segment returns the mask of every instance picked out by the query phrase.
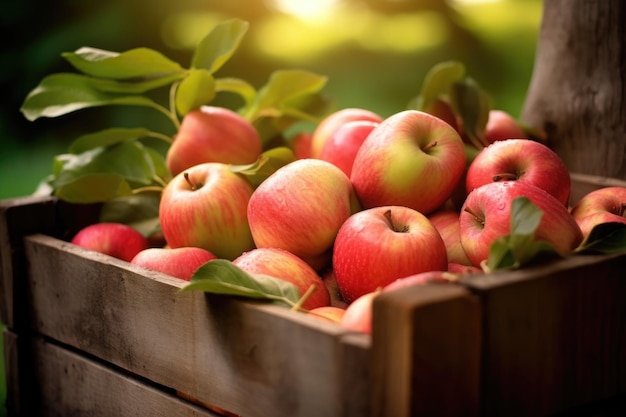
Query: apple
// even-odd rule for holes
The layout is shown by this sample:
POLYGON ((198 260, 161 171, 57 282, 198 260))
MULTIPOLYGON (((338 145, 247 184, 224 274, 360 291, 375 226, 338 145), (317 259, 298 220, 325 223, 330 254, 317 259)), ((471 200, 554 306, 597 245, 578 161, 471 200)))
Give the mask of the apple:
POLYGON ((466 265, 453 262, 448 262, 448 272, 456 274, 482 273, 483 271, 481 268, 473 265, 466 265))
POLYGON ((159 207, 159 217, 163 234, 168 245, 172 248, 193 246, 208 250, 219 258, 231 260, 255 246, 248 222, 247 211, 248 203, 253 192, 253 188, 243 176, 232 171, 227 164, 211 162, 193 166, 175 176, 164 188, 159 207))
POLYGON ((379 206, 400 205, 428 214, 438 208, 449 198, 465 171, 466 156, 462 139, 454 128, 442 120, 427 113, 415 110, 404 110, 385 119, 374 129, 363 143, 356 156, 350 177, 357 195, 365 209, 379 206))
POLYGON ((136 229, 129 225, 115 222, 102 222, 89 225, 79 230, 71 239, 71 243, 84 248, 101 253, 126 261, 129 261, 139 252, 149 247, 149 240, 136 229))
POLYGON ((518 121, 509 113, 503 110, 497 109, 491 109, 489 112, 484 134, 487 141, 491 143, 501 140, 514 139, 527 139, 527 136, 518 121))
POLYGON ((332 255, 332 246, 337 232, 343 223, 351 214, 360 209, 350 181, 343 171, 331 163, 317 159, 298 159, 278 169, 257 187, 251 197, 248 206, 248 219, 254 242, 257 247, 275 247, 287 250, 309 263, 316 271, 320 271, 329 265, 332 255))
POLYGON ((356 155, 361 145, 370 133, 379 123, 367 120, 358 120, 345 123, 329 136, 323 147, 318 159, 330 162, 337 166, 349 176, 352 170, 352 166, 356 155))
POLYGON ((186 114, 166 154, 166 164, 172 175, 176 175, 186 169, 202 163, 213 162, 240 165, 253 163, 258 159, 262 151, 262 144, 260 136, 252 123, 235 112, 227 108, 214 106, 203 106, 186 114))
POLYGON ((466 171, 466 189, 468 193, 479 186, 492 182, 510 180, 528 182, 543 189, 554 196, 564 205, 568 204, 571 188, 571 180, 568 170, 561 158, 551 149, 542 143, 527 139, 509 139, 495 142, 482 150, 474 159, 466 171))
POLYGON ((338 231, 335 241, 332 263, 338 287, 345 302, 351 303, 360 296, 373 291, 399 278, 430 270, 446 270, 448 264, 446 246, 438 231, 424 214, 405 206, 382 206, 363 210, 354 214, 347 219, 338 231))
POLYGON ((464 265, 472 265, 464 251, 460 238, 459 213, 452 209, 440 209, 427 216, 431 223, 435 226, 442 237, 447 249, 448 261, 464 265))
POLYGON ((517 197, 525 196, 540 209, 543 213, 540 223, 535 232, 535 239, 549 242, 559 254, 566 255, 580 244, 582 240, 582 233, 574 218, 565 206, 550 193, 528 182, 522 181, 502 181, 488 183, 475 189, 469 193, 460 213, 460 229, 461 241, 468 259, 479 268, 482 261, 488 258, 490 246, 496 239, 511 234, 510 219, 513 200, 517 197))
POLYGON ((379 289, 359 296, 346 307, 345 311, 339 323, 340 326, 348 330, 370 334, 372 330, 372 323, 373 301, 375 297, 382 291, 379 289))
POLYGON ((306 313, 310 316, 320 320, 336 323, 340 323, 341 320, 345 314, 346 309, 341 307, 333 306, 322 306, 310 310, 306 313))
POLYGON ((289 143, 292 150, 296 159, 305 159, 311 157, 311 153, 312 133, 308 132, 298 132, 292 137, 290 139, 289 143))
POLYGON ((609 186, 594 190, 584 195, 574 206, 571 211, 572 215, 576 220, 580 227, 585 238, 594 226, 601 223, 611 222, 626 223, 626 187, 618 186, 609 186))
POLYGON ((278 248, 255 248, 242 254, 232 261, 234 265, 251 274, 261 274, 271 276, 291 283, 298 287, 301 297, 313 286, 315 286, 313 291, 303 303, 302 307, 307 310, 319 307, 330 305, 330 296, 328 291, 321 278, 315 270, 303 260, 286 250, 278 248))
POLYGON ((366 120, 376 122, 381 122, 383 118, 373 111, 357 107, 350 107, 334 111, 321 120, 312 133, 311 152, 311 157, 318 158, 321 154, 324 144, 337 129, 347 122, 358 120, 366 120))
POLYGON ((395 280, 383 287, 382 291, 389 291, 432 282, 448 284, 454 281, 454 274, 452 274, 448 271, 442 270, 435 270, 431 271, 427 271, 400 278, 395 280))
POLYGON ((335 307, 346 308, 348 304, 343 298, 339 289, 334 271, 331 269, 322 274, 322 279, 325 285, 329 292, 330 296, 330 305, 335 307))
POLYGON ((208 250, 197 247, 180 247, 176 248, 156 247, 145 249, 135 255, 130 262, 131 263, 151 270, 158 271, 183 280, 190 281, 197 268, 209 261, 218 258, 208 250))

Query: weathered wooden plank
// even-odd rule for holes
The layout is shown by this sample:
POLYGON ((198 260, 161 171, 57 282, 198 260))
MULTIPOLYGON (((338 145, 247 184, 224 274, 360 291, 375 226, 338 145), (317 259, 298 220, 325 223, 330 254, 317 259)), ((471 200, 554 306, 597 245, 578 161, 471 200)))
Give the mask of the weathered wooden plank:
POLYGON ((29 265, 28 272, 29 304, 31 308, 32 328, 41 334, 70 345, 141 376, 186 393, 200 400, 246 416, 291 416, 350 415, 344 404, 349 403, 356 409, 363 409, 368 398, 361 395, 367 388, 368 381, 352 375, 354 366, 345 360, 346 354, 355 353, 363 358, 368 342, 353 343, 355 337, 367 339, 367 335, 353 335, 336 326, 278 306, 239 301, 229 297, 210 296, 197 292, 178 293, 185 282, 42 235, 26 237, 25 250, 29 265))
POLYGON ((13 334, 13 338, 21 338, 21 345, 28 343, 30 356, 35 372, 35 380, 29 385, 22 384, 21 388, 27 390, 25 397, 30 403, 27 413, 15 414, 24 416, 35 415, 42 417, 99 417, 124 416, 169 417, 174 416, 187 417, 218 417, 218 414, 181 399, 174 391, 164 389, 154 384, 96 361, 38 337, 18 336, 13 334))
POLYGON ((626 377, 624 362, 626 355, 626 277, 626 254, 611 256, 574 256, 564 260, 521 270, 466 278, 463 282, 480 299, 484 309, 483 382, 482 402, 484 416, 524 416, 549 415, 597 401, 614 397, 624 393, 626 377))
POLYGON ((382 293, 375 299, 372 340, 372 407, 374 416, 478 416, 480 411, 481 331, 481 307, 477 300, 464 288, 453 285, 426 284, 382 293))

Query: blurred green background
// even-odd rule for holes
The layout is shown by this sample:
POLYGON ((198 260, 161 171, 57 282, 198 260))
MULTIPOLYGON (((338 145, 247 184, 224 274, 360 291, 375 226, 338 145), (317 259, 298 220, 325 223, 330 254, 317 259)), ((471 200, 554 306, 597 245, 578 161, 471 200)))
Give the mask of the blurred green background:
MULTIPOLYGON (((465 64, 468 72, 491 96, 493 106, 519 116, 532 71, 541 15, 541 0, 176 0, 111 0, 106 2, 21 0, 5 8, 0 18, 5 40, 1 54, 0 80, 4 93, 0 115, 0 199, 32 194, 41 179, 51 172, 52 156, 65 151, 70 141, 82 134, 108 127, 134 127, 151 125, 161 118, 148 110, 125 107, 88 109, 58 118, 28 122, 18 110, 26 96, 47 74, 72 70, 59 54, 88 46, 120 52, 135 47, 152 47, 187 67, 195 44, 218 21, 233 16, 249 21, 250 28, 236 54, 216 75, 243 78, 257 87, 263 85, 273 70, 296 68, 310 70, 329 77, 325 92, 334 100, 336 108, 364 107, 386 116, 404 109, 410 99, 418 93, 425 74, 435 63, 457 59, 465 64)), ((215 104, 233 107, 228 97, 218 97, 215 104)), ((4 400, 4 378, 0 378, 0 387, 4 400)))

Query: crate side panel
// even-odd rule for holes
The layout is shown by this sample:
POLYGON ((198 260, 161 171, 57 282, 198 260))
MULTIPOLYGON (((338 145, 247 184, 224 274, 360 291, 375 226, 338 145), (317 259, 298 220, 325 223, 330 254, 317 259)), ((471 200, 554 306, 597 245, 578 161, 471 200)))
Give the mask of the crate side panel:
POLYGON ((485 278, 492 285, 480 285, 480 278, 474 281, 480 289, 485 309, 484 391, 482 400, 485 408, 485 415, 533 416, 550 414, 614 396, 623 391, 626 323, 626 255, 582 257, 528 270, 485 278), (499 276, 509 283, 497 283, 499 276))
POLYGON ((34 364, 37 371, 38 393, 40 408, 37 415, 48 417, 82 416, 86 417, 133 416, 168 417, 172 416, 189 417, 217 417, 218 414, 180 399, 174 391, 167 391, 97 362, 39 338, 31 340, 34 364))
MULTIPOLYGON (((271 415, 282 416, 342 415, 342 380, 340 373, 344 371, 342 337, 346 333, 336 326, 279 307, 238 301, 228 297, 210 296, 197 292, 178 292, 184 282, 48 237, 37 234, 26 240, 33 328, 40 333, 75 347, 160 384, 177 389, 192 397, 250 417, 271 415)), ((368 399, 353 398, 357 403, 368 399)))
POLYGON ((415 416, 428 415, 451 416, 459 415, 474 416, 479 414, 481 338, 481 305, 465 288, 453 285, 424 284, 382 293, 374 300, 374 310, 372 344, 372 364, 373 416, 415 416))

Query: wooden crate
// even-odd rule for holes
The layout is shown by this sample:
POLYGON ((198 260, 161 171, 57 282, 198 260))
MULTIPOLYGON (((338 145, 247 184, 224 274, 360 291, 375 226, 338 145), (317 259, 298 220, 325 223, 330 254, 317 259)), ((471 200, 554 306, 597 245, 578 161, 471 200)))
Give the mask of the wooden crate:
MULTIPOLYGON (((97 207, 72 205, 50 198, 29 197, 0 203, 0 265, 2 273, 2 321, 8 326, 4 333, 9 410, 12 415, 65 416, 209 416, 216 415, 202 404, 212 404, 247 417, 316 416, 392 417, 421 416, 511 416, 576 415, 611 416, 626 415, 626 254, 577 256, 536 267, 465 278, 457 285, 430 284, 381 294, 374 303, 373 335, 354 333, 278 306, 197 292, 178 292, 185 282, 71 245, 66 240, 81 227, 96 220, 97 207)), ((610 183, 625 183, 573 174, 575 194, 610 183)))

